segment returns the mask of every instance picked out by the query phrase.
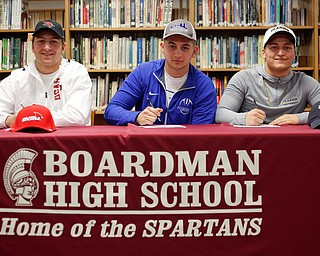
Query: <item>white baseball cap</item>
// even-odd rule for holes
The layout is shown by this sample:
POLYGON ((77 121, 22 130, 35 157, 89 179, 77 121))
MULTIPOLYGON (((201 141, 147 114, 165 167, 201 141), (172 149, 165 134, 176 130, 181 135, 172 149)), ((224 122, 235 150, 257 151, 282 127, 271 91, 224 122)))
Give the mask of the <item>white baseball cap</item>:
POLYGON ((194 28, 190 22, 185 20, 179 19, 178 19, 169 23, 166 27, 164 31, 163 38, 164 39, 170 36, 175 35, 181 35, 192 40, 197 40, 196 35, 195 29, 194 28))
POLYGON ((293 31, 289 28, 283 25, 277 25, 277 26, 270 28, 266 31, 264 36, 263 43, 263 47, 264 49, 266 45, 270 39, 279 34, 287 36, 294 45, 296 45, 296 37, 293 31))

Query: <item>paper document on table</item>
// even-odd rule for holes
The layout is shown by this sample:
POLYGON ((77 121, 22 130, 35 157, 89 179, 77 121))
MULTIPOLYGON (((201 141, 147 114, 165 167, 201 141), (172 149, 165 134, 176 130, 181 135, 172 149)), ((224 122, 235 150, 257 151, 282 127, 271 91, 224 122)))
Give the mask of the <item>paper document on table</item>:
POLYGON ((233 125, 234 127, 249 128, 247 127, 252 128, 277 128, 281 126, 277 125, 271 125, 267 124, 263 124, 258 126, 250 125, 233 125))
POLYGON ((151 125, 149 126, 141 126, 139 127, 146 128, 186 128, 186 126, 180 125, 151 125))

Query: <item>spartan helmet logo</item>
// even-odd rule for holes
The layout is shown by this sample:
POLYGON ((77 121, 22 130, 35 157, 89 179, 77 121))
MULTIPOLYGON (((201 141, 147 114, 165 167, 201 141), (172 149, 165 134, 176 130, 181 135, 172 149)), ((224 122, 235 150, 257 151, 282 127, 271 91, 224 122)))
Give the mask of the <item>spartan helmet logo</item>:
POLYGON ((31 166, 34 158, 38 155, 36 151, 29 149, 23 148, 18 150, 10 156, 5 165, 3 175, 4 185, 6 190, 8 194, 12 200, 16 200, 16 206, 32 206, 32 199, 36 197, 39 189, 39 184, 37 179, 35 175, 31 170, 31 166))

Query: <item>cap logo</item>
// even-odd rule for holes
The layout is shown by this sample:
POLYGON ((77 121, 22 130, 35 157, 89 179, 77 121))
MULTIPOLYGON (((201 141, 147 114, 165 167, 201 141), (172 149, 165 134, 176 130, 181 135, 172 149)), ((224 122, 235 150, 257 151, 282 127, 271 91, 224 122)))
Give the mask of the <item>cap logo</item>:
POLYGON ((178 25, 177 23, 171 26, 170 29, 170 30, 175 31, 188 30, 187 26, 186 28, 186 23, 184 23, 180 22, 178 25))
POLYGON ((55 27, 52 22, 46 21, 44 21, 43 25, 49 28, 55 27))
POLYGON ((34 112, 34 116, 23 117, 22 120, 23 124, 25 122, 37 121, 41 121, 43 118, 42 114, 38 112, 34 112))
POLYGON ((285 30, 290 33, 289 29, 283 26, 277 26, 273 28, 269 31, 271 32, 281 29, 281 30, 285 30))
POLYGON ((265 47, 269 40, 278 34, 278 33, 287 36, 292 43, 296 46, 296 37, 293 31, 289 28, 283 25, 279 25, 268 29, 265 33, 265 35, 263 41, 263 48, 265 47))

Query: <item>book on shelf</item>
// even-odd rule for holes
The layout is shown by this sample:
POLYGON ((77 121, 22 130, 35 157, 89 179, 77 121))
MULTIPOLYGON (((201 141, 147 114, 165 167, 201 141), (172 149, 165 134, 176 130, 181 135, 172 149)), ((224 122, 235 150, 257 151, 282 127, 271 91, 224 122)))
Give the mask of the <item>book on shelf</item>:
POLYGON ((11 68, 16 69, 21 67, 21 51, 22 47, 21 38, 19 37, 14 37, 13 40, 13 47, 12 54, 13 58, 12 59, 12 64, 11 68))
POLYGON ((75 21, 75 11, 74 13, 75 8, 75 4, 74 1, 76 0, 70 0, 69 15, 69 21, 70 27, 74 27, 75 21))
POLYGON ((115 94, 117 91, 119 87, 119 81, 117 80, 113 81, 112 80, 110 87, 111 87, 110 92, 109 98, 112 99, 112 98, 115 94))
POLYGON ((132 54, 132 67, 133 69, 137 67, 138 63, 138 53, 137 55, 138 49, 138 45, 137 40, 132 40, 132 49, 130 49, 130 54, 132 54))
POLYGON ((113 34, 112 37, 112 48, 111 52, 113 56, 112 57, 112 63, 111 65, 112 69, 118 69, 119 59, 119 34, 113 34))
POLYGON ((125 2, 124 0, 120 0, 119 3, 120 4, 119 17, 120 23, 119 21, 120 27, 126 27, 126 21, 125 6, 125 2))
POLYGON ((136 1, 134 0, 130 0, 130 27, 135 27, 136 25, 136 1))
MULTIPOLYGON (((107 83, 106 82, 107 78, 105 79, 103 79, 100 75, 98 80, 99 86, 99 91, 100 89, 99 93, 101 94, 100 97, 100 101, 99 99, 100 103, 99 106, 100 110, 104 110, 107 103, 107 98, 106 96, 108 88, 105 87, 107 87, 107 83)), ((110 76, 105 76, 108 77, 110 76)))
POLYGON ((108 69, 113 69, 113 57, 116 56, 112 53, 113 45, 113 41, 111 39, 107 39, 107 57, 106 64, 107 62, 106 67, 108 69))
POLYGON ((98 81, 97 83, 98 79, 95 77, 91 77, 92 87, 91 89, 92 101, 91 109, 93 110, 97 110, 97 95, 98 81))
POLYGON ((136 50, 138 50, 137 59, 137 65, 141 64, 143 61, 143 56, 142 51, 143 45, 143 41, 141 37, 138 37, 137 40, 137 45, 138 49, 136 50))
POLYGON ((94 5, 94 0, 89 0, 89 11, 88 9, 89 15, 89 27, 95 27, 94 24, 95 23, 94 16, 94 12, 96 11, 94 5))
POLYGON ((196 13, 197 23, 196 23, 199 27, 203 26, 203 15, 204 9, 203 11, 204 6, 203 8, 203 2, 205 1, 199 0, 196 1, 196 5, 195 7, 197 11, 196 13))
POLYGON ((10 37, 9 40, 8 55, 8 69, 11 70, 13 69, 13 53, 14 41, 14 37, 10 37))
POLYGON ((129 57, 128 56, 128 52, 127 50, 129 46, 128 41, 128 37, 123 37, 121 38, 120 39, 120 48, 119 55, 120 55, 119 59, 120 63, 119 68, 122 69, 128 69, 129 65, 128 61, 129 57))
POLYGON ((97 103, 96 107, 98 111, 101 111, 102 109, 102 103, 104 95, 102 93, 103 88, 102 90, 103 86, 104 88, 103 77, 102 79, 99 75, 98 77, 97 84, 97 90, 96 95, 97 93, 97 103))
POLYGON ((144 0, 140 0, 139 11, 139 27, 144 27, 144 11, 145 7, 144 4, 145 4, 144 0))
POLYGON ((2 51, 1 68, 3 70, 7 70, 9 69, 8 64, 8 38, 4 38, 0 41, 2 41, 2 51))

